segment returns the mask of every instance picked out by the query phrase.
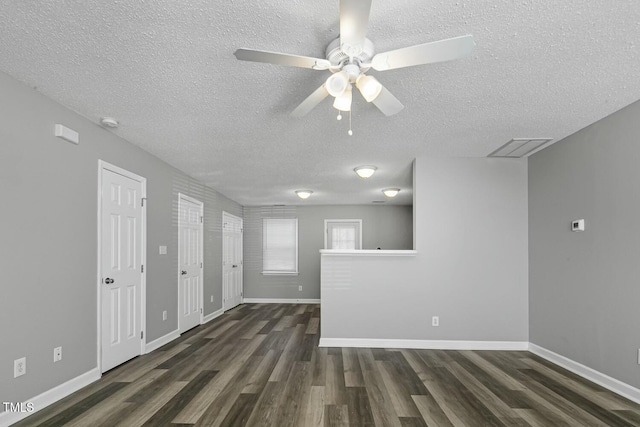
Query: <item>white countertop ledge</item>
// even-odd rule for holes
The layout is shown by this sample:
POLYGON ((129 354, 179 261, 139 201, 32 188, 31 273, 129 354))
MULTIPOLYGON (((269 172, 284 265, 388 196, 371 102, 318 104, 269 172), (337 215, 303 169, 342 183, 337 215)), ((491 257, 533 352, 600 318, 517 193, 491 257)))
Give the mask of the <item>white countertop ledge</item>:
POLYGON ((418 252, 415 250, 331 250, 322 249, 320 252, 322 256, 415 256, 418 252))

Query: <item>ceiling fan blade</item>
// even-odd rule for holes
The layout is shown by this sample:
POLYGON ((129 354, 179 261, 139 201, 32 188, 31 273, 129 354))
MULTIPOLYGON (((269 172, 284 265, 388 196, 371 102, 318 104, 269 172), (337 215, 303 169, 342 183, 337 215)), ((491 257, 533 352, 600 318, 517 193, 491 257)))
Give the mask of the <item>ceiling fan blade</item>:
POLYGON ((466 56, 473 50, 475 43, 472 35, 467 35, 413 46, 377 54, 373 57, 371 66, 376 70, 381 71, 406 67, 447 61, 460 58, 466 56))
POLYGON ((326 88, 324 83, 322 86, 317 89, 289 114, 293 117, 302 117, 306 115, 329 95, 329 93, 326 88))
POLYGON ((350 56, 356 56, 362 52, 363 47, 367 31, 371 6, 371 0, 340 0, 340 42, 341 50, 346 54, 350 56))
POLYGON ((396 114, 401 111, 404 107, 396 97, 392 94, 383 86, 381 91, 379 95, 372 101, 381 112, 387 116, 390 116, 396 114))
POLYGON ((332 65, 328 60, 303 56, 281 53, 257 50, 249 49, 237 49, 234 53, 237 59, 247 61, 267 63, 279 65, 291 66, 319 70, 327 70, 332 65))

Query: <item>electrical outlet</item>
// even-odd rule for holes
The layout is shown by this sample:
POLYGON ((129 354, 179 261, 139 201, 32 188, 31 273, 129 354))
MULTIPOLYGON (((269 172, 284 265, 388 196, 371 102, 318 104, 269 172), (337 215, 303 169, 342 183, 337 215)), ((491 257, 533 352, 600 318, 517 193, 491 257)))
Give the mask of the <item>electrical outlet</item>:
POLYGON ((299 286, 298 289, 298 291, 302 291, 302 286, 299 286))
POLYGON ((54 363, 62 360, 62 347, 55 347, 53 351, 53 359, 54 363))
POLYGON ((167 310, 163 311, 162 318, 163 321, 166 321, 167 319, 167 311, 165 311, 167 310))
POLYGON ((21 376, 26 374, 26 357, 22 357, 22 358, 14 360, 14 378, 21 376))
POLYGON ((210 297, 210 302, 213 303, 214 301, 214 297, 212 294, 210 297))
POLYGON ((433 316, 432 319, 432 326, 437 327, 439 326, 439 317, 437 316, 433 316))

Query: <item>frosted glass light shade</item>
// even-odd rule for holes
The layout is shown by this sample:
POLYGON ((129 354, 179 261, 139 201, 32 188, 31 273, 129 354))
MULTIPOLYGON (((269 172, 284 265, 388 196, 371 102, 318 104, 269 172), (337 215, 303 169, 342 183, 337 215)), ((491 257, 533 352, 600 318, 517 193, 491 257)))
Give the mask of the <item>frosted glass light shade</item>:
POLYGON ((371 102, 377 98, 381 92, 383 86, 372 76, 368 76, 363 74, 358 77, 356 81, 356 86, 360 91, 363 96, 367 102, 371 102))
POLYGON ((398 188, 388 188, 382 190, 383 194, 388 198, 392 198, 396 196, 400 191, 400 189, 398 188))
POLYGON ((350 111, 352 102, 352 89, 349 83, 347 87, 342 94, 335 98, 333 105, 334 108, 341 111, 350 111))
POLYGON ((354 169, 355 173, 361 178, 366 179, 370 177, 374 174, 378 167, 374 166, 368 165, 366 166, 361 166, 354 169))
POLYGON ((343 70, 333 74, 326 80, 325 86, 330 95, 334 97, 338 97, 346 90, 349 85, 349 74, 343 70))
POLYGON ((313 193, 313 191, 311 190, 299 190, 295 191, 296 195, 298 195, 296 196, 303 200, 308 199, 313 193))

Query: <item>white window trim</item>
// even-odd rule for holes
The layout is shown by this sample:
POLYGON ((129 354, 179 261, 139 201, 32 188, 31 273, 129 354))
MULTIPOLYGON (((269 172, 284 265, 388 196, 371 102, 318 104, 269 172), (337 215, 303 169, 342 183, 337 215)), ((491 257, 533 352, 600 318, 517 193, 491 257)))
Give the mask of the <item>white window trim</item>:
MULTIPOLYGON (((267 276, 295 276, 299 275, 299 250, 298 227, 298 218, 280 218, 274 217, 272 218, 262 218, 262 223, 263 229, 262 231, 264 240, 264 226, 265 220, 274 219, 286 219, 295 220, 295 242, 296 246, 295 255, 295 271, 266 270, 262 270, 262 275, 267 276)), ((264 242, 263 243, 262 253, 264 258, 264 242)), ((263 260, 263 269, 264 267, 264 259, 263 260)))
POLYGON ((360 251, 363 248, 362 243, 363 230, 362 223, 362 219, 324 219, 324 249, 329 250, 327 246, 328 244, 328 224, 335 222, 345 222, 349 223, 350 222, 359 224, 359 241, 360 251))

